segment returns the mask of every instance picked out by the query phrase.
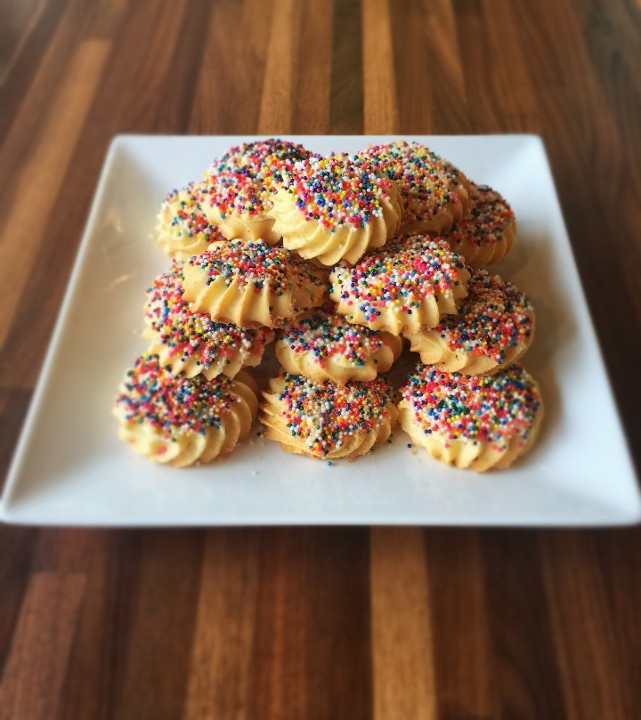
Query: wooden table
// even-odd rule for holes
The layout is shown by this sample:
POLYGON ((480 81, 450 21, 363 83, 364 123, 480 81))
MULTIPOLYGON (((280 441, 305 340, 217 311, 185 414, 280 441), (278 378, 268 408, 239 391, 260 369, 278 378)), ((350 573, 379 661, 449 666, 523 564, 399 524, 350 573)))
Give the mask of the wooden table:
MULTIPOLYGON (((2 240, 0 246, 0 468, 5 475, 67 281, 108 143, 115 133, 420 133, 427 134, 537 132, 545 139, 580 272, 631 445, 640 439, 641 292, 641 6, 637 0, 447 0, 297 1, 8 0, 0 14, 0 184, 2 240)), ((506 530, 395 528, 307 528, 172 530, 44 529, 0 526, 0 718, 151 718, 442 718, 450 720, 498 718, 641 718, 641 533, 638 528, 606 530, 506 530)))

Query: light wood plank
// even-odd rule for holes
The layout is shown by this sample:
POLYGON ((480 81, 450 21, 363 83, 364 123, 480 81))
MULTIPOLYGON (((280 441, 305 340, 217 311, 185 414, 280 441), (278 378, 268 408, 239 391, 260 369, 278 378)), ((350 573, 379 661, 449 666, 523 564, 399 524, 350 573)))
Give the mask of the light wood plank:
POLYGON ((266 58, 258 125, 258 133, 274 135, 290 133, 292 129, 292 107, 296 68, 293 60, 297 54, 297 45, 299 29, 301 4, 295 0, 275 0, 266 58))
POLYGON ((398 123, 398 113, 390 19, 391 10, 388 0, 364 0, 362 7, 363 39, 364 126, 365 134, 383 134, 396 132, 398 123))
POLYGON ((371 528, 371 609, 374 715, 377 720, 394 720, 398 718, 411 718, 415 720, 426 720, 437 717, 437 693, 435 685, 433 646, 433 633, 430 614, 431 602, 428 583, 423 531, 417 528, 371 528))
POLYGON ((16 181, 18 186, 14 203, 9 207, 0 242, 0 302, 4 310, 0 315, 0 346, 5 342, 15 309, 20 301, 22 289, 26 282, 31 264, 46 231, 48 216, 53 212, 59 186, 43 168, 56 168, 56 177, 61 178, 67 169, 80 132, 99 84, 103 67, 111 45, 105 40, 89 40, 80 45, 73 59, 68 73, 49 111, 46 123, 16 181))
POLYGON ((256 608, 256 595, 258 591, 259 530, 209 530, 203 559, 199 598, 185 709, 183 717, 187 720, 196 720, 208 718, 243 720, 247 717, 248 688, 256 608))
POLYGON ((297 133, 314 134, 325 134, 329 132, 330 114, 332 49, 332 27, 334 19, 334 3, 328 0, 324 2, 310 2, 303 5, 297 58, 293 59, 298 70, 293 90, 294 115, 293 120, 293 131, 297 133))

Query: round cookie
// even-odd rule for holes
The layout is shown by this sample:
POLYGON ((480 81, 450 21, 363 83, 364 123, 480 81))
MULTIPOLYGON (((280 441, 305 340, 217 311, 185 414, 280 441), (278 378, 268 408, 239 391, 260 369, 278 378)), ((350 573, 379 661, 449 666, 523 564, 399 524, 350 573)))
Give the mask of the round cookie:
POLYGON ((274 231, 282 236, 284 246, 297 252, 306 259, 315 258, 325 265, 333 265, 343 258, 354 263, 370 248, 380 247, 399 230, 402 207, 399 193, 394 183, 359 165, 346 152, 322 157, 315 157, 296 164, 290 172, 284 174, 273 199, 273 206, 270 213, 274 220, 274 231))
POLYGON ((281 447, 288 452, 325 460, 352 459, 365 454, 388 438, 398 415, 392 388, 380 377, 368 382, 348 382, 345 386, 332 383, 317 384, 305 377, 284 373, 270 380, 268 391, 264 392, 261 407, 261 421, 265 427, 266 436, 280 443, 281 447))
POLYGON ((463 217, 469 205, 467 186, 468 182, 464 175, 456 168, 421 144, 416 142, 398 141, 386 144, 373 145, 357 154, 364 166, 386 176, 398 186, 403 204, 403 212, 400 234, 430 233, 439 234, 450 228, 463 217))
POLYGON ((201 206, 199 193, 196 185, 192 183, 183 189, 172 191, 164 200, 159 215, 154 239, 161 245, 167 254, 179 260, 185 260, 194 255, 205 251, 210 243, 225 239, 216 226, 209 224, 201 206))
POLYGON ((272 229, 273 219, 266 214, 271 207, 274 182, 282 177, 283 172, 291 169, 294 163, 310 157, 311 152, 299 144, 275 138, 271 138, 234 147, 212 163, 199 187, 203 209, 210 223, 217 226, 227 239, 262 240, 272 245, 280 242, 280 234, 272 229))
POLYGON ((438 238, 432 239, 423 235, 403 236, 387 244, 382 250, 369 253, 351 267, 343 262, 337 265, 330 274, 330 297, 337 305, 337 312, 346 316, 349 322, 398 335, 402 333, 416 333, 422 328, 433 328, 444 314, 456 313, 456 303, 465 296, 469 274, 462 261, 445 242, 438 238))
POLYGON ((422 329, 416 334, 408 335, 412 351, 420 353, 422 362, 447 372, 459 372, 468 375, 491 374, 506 367, 521 357, 529 347, 533 338, 535 322, 534 310, 526 295, 509 282, 505 282, 497 275, 491 275, 481 269, 473 273, 468 283, 468 294, 460 303, 457 314, 444 317, 437 326, 429 330, 422 329))
POLYGON ((538 433, 543 413, 542 399, 537 384, 521 365, 516 364, 491 376, 468 376, 457 373, 447 373, 419 364, 401 389, 402 400, 399 405, 399 423, 416 444, 426 449, 429 455, 455 467, 483 472, 492 468, 505 469, 531 447, 538 433))
POLYGON ((464 256, 466 263, 473 268, 496 263, 512 250, 516 236, 516 225, 513 211, 502 195, 488 186, 471 183, 471 204, 469 212, 460 222, 443 236, 456 252, 464 256))
POLYGON ((317 307, 325 301, 327 286, 323 272, 313 267, 281 246, 270 246, 261 241, 251 242, 233 240, 213 243, 207 251, 187 261, 184 266, 184 299, 190 302, 193 310, 209 314, 212 319, 245 327, 265 326, 275 327, 312 307, 317 307))
POLYGON ((287 372, 296 375, 303 375, 318 383, 330 381, 343 385, 352 380, 361 381, 373 380, 378 374, 388 370, 401 353, 403 341, 390 334, 351 324, 342 316, 334 314, 334 307, 331 303, 296 318, 278 332, 275 347, 276 357, 287 372))
POLYGON ((258 403, 255 382, 243 371, 232 380, 222 375, 210 382, 201 375, 191 378, 173 375, 161 366, 157 355, 142 355, 127 373, 115 402, 114 414, 119 421, 119 437, 130 445, 133 451, 157 463, 183 467, 199 462, 205 463, 232 451, 240 440, 247 436, 257 412, 258 403))
POLYGON ((188 377, 193 377, 201 373, 209 380, 221 374, 233 378, 244 366, 256 366, 261 362, 265 347, 273 338, 273 331, 267 328, 243 328, 232 324, 213 321, 208 314, 192 311, 188 302, 184 299, 183 282, 183 265, 174 260, 170 270, 156 278, 147 292, 147 300, 144 310, 146 326, 143 336, 153 341, 147 353, 159 355, 160 364, 174 374, 182 373, 188 377))

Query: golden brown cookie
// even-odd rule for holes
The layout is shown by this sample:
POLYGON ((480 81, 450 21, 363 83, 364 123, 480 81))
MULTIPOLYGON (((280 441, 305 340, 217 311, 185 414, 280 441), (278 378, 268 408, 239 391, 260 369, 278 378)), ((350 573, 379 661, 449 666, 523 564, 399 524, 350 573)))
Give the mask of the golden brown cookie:
POLYGON ((343 258, 352 263, 356 261, 370 248, 380 247, 399 230, 402 209, 399 191, 394 183, 362 167, 345 152, 322 157, 314 157, 294 165, 291 171, 285 174, 273 199, 273 206, 270 213, 274 220, 274 231, 282 236, 284 246, 297 252, 306 259, 315 258, 327 266, 333 265, 343 258))
POLYGON ((196 184, 190 184, 184 189, 172 191, 166 198, 162 205, 154 238, 163 248, 168 255, 179 260, 185 260, 194 255, 205 251, 212 242, 225 239, 217 227, 209 223, 201 207, 198 190, 196 184))
POLYGON ((253 380, 243 371, 233 379, 222 375, 209 382, 201 375, 191 378, 173 375, 161 366, 157 355, 142 355, 127 373, 115 402, 114 413, 120 424, 119 435, 137 453, 145 456, 153 462, 179 467, 208 462, 232 451, 240 440, 247 436, 257 412, 257 388, 253 380))
POLYGON ((249 242, 234 240, 211 244, 208 251, 188 260, 184 266, 184 298, 190 302, 193 310, 209 314, 214 321, 231 323, 244 327, 268 326, 275 327, 310 308, 320 306, 326 299, 327 287, 323 273, 283 247, 266 245, 263 241, 249 242))
POLYGON ((368 382, 350 382, 340 385, 329 382, 323 384, 315 383, 307 378, 284 373, 270 381, 268 391, 264 392, 261 407, 261 421, 266 429, 266 436, 280 443, 281 447, 288 452, 325 460, 352 459, 365 454, 388 438, 398 415, 394 399, 394 390, 380 377, 368 382))
POLYGON ((539 389, 532 377, 518 363, 491 376, 468 376, 457 373, 447 373, 419 364, 401 390, 402 399, 399 405, 399 423, 416 444, 426 449, 429 455, 455 467, 483 472, 492 468, 502 469, 508 467, 531 447, 537 435, 543 414, 543 406, 539 389))
POLYGON ((185 298, 182 285, 184 280, 182 263, 174 261, 170 270, 156 278, 147 292, 147 301, 144 309, 146 326, 143 336, 153 341, 147 353, 158 355, 161 365, 175 374, 181 373, 190 378, 202 373, 209 381, 222 373, 232 378, 244 367, 255 367, 261 362, 266 345, 273 340, 274 334, 270 328, 243 328, 232 324, 213 321, 208 314, 192 311, 185 298))
POLYGON ((277 358, 286 371, 295 375, 303 375, 319 383, 330 381, 343 385, 351 380, 364 381, 373 380, 379 373, 387 372, 402 350, 402 340, 390 334, 351 324, 342 316, 334 314, 334 307, 331 303, 296 318, 278 331, 275 349, 277 358))
POLYGON ((535 322, 534 310, 526 295, 509 282, 505 282, 497 275, 491 275, 481 268, 473 273, 468 283, 468 295, 461 301, 456 315, 447 315, 432 329, 421 329, 417 333, 408 335, 412 351, 420 353, 422 362, 447 372, 458 372, 470 375, 494 373, 506 367, 521 357, 529 347, 533 338, 535 322))
POLYGON ((403 212, 400 233, 405 234, 427 233, 440 234, 462 219, 469 205, 467 178, 455 167, 418 142, 395 141, 387 144, 373 145, 357 154, 365 167, 385 176, 394 182, 399 188, 403 205, 403 212))
POLYGON ((351 322, 377 330, 384 330, 393 334, 415 333, 421 329, 434 327, 443 315, 456 313, 456 303, 465 296, 469 274, 462 261, 443 240, 420 235, 402 237, 389 243, 379 251, 369 253, 352 266, 342 262, 334 268, 330 275, 331 288, 330 297, 337 305, 337 312, 343 315, 351 322))
POLYGON ((463 256, 467 264, 474 268, 495 263, 502 259, 513 247, 516 236, 516 225, 514 213, 502 195, 488 186, 473 183, 471 189, 471 205, 469 211, 458 224, 443 236, 456 252, 463 256))
POLYGON ((270 138, 233 147, 221 157, 214 160, 206 173, 204 181, 199 184, 200 201, 209 222, 219 228, 224 237, 229 239, 262 240, 270 244, 277 244, 281 235, 272 229, 273 219, 267 214, 271 206, 274 181, 281 178, 283 172, 290 169, 295 162, 308 158, 312 154, 301 145, 276 138, 270 138))

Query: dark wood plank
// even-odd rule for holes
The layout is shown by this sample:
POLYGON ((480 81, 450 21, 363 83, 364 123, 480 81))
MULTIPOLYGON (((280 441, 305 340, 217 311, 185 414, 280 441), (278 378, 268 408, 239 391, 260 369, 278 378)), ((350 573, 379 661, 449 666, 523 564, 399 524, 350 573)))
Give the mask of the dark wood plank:
POLYGON ((619 671, 611 672, 620 664, 620 655, 616 646, 615 619, 611 614, 607 605, 607 590, 600 566, 584 533, 567 531, 541 534, 539 540, 542 551, 543 574, 558 664, 560 670, 567 717, 576 719, 592 715, 611 718, 625 718, 619 671))
POLYGON ((85 580, 83 575, 67 575, 56 573, 35 573, 30 580, 12 642, 11 654, 5 666, 0 691, 0 718, 4 720, 45 717, 58 706, 79 609, 84 594, 85 580))
POLYGON ((65 8, 65 2, 46 2, 46 0, 29 0, 23 3, 16 3, 11 0, 5 0, 2 14, 7 20, 2 26, 0 44, 2 56, 0 75, 0 139, 4 139, 25 96, 30 89, 40 64, 48 49, 58 23, 65 8))
POLYGON ((536 718, 547 717, 566 717, 561 674, 555 648, 555 632, 559 628, 552 628, 545 590, 536 532, 529 531, 511 532, 508 537, 499 531, 483 533, 481 548, 484 560, 489 616, 488 628, 494 650, 494 664, 500 704, 500 717, 536 718))
POLYGON ((190 122, 190 132, 197 134, 250 134, 256 132, 260 108, 260 101, 268 36, 266 30, 270 25, 272 13, 271 4, 253 0, 237 2, 227 0, 215 4, 212 9, 208 34, 200 66, 193 69, 199 75, 190 122))
POLYGON ((424 16, 416 17, 416 2, 412 0, 398 0, 394 5, 394 11, 391 16, 391 29, 393 36, 394 64, 396 91, 398 106, 398 133, 414 133, 419 127, 423 133, 430 134, 434 132, 433 118, 434 108, 432 101, 432 87, 436 79, 429 71, 429 42, 426 42, 426 24, 424 16))
MULTIPOLYGON (((128 631, 123 638, 124 645, 119 649, 125 653, 116 667, 118 685, 113 698, 113 717, 143 719, 175 718, 182 716, 189 679, 191 650, 195 633, 196 610, 198 602, 204 532, 199 530, 173 532, 149 530, 144 532, 140 549, 138 573, 134 586, 135 592, 125 599, 121 608, 128 616, 128 631)), ((121 584, 119 591, 125 591, 127 586, 121 584)))
POLYGON ((590 548, 590 559, 599 563, 600 583, 599 592, 604 594, 607 602, 607 616, 598 618, 599 622, 609 621, 612 636, 607 642, 613 642, 617 652, 616 667, 616 679, 620 694, 619 702, 625 717, 632 717, 639 713, 640 703, 636 679, 641 675, 641 625, 638 621, 636 609, 641 605, 641 583, 638 578, 638 548, 641 541, 641 531, 638 527, 620 530, 603 530, 595 533, 583 532, 582 539, 590 548))
POLYGON ((437 690, 439 717, 450 718, 492 718, 501 716, 500 698, 495 650, 490 624, 490 613, 485 566, 481 550, 480 531, 445 531, 432 529, 425 532, 427 571, 428 576, 435 662, 435 683, 437 690))
POLYGON ((265 530, 262 541, 256 620, 249 689, 247 717, 279 718, 285 717, 327 718, 371 716, 369 669, 368 556, 367 529, 299 529, 265 530))
MULTIPOLYGON (((88 717, 105 720, 116 716, 116 708, 125 691, 126 670, 129 659, 129 644, 135 636, 135 608, 139 607, 144 534, 136 531, 86 530, 67 530, 47 531, 39 549, 37 564, 59 573, 70 572, 82 572, 86 580, 83 602, 79 613, 75 638, 70 654, 68 667, 58 707, 50 709, 49 718, 55 717, 59 720, 76 717, 88 717)), ((157 602, 164 607, 169 606, 158 597, 157 602)))
POLYGON ((205 49, 211 41, 208 32, 213 5, 205 0, 189 3, 189 11, 184 14, 183 20, 163 84, 163 95, 168 101, 158 103, 155 124, 157 133, 180 134, 189 132, 191 114, 197 91, 198 73, 196 69, 200 66, 205 49))
POLYGON ((196 624, 189 667, 189 678, 183 717, 191 719, 210 717, 239 720, 249 719, 252 650, 256 633, 257 607, 261 587, 259 581, 259 566, 261 539, 260 529, 208 530, 204 550, 196 624))
POLYGON ((353 2, 349 0, 334 0, 332 36, 332 46, 330 110, 330 134, 358 134, 363 132, 363 88, 362 75, 363 71, 362 58, 362 17, 360 0, 353 2))

